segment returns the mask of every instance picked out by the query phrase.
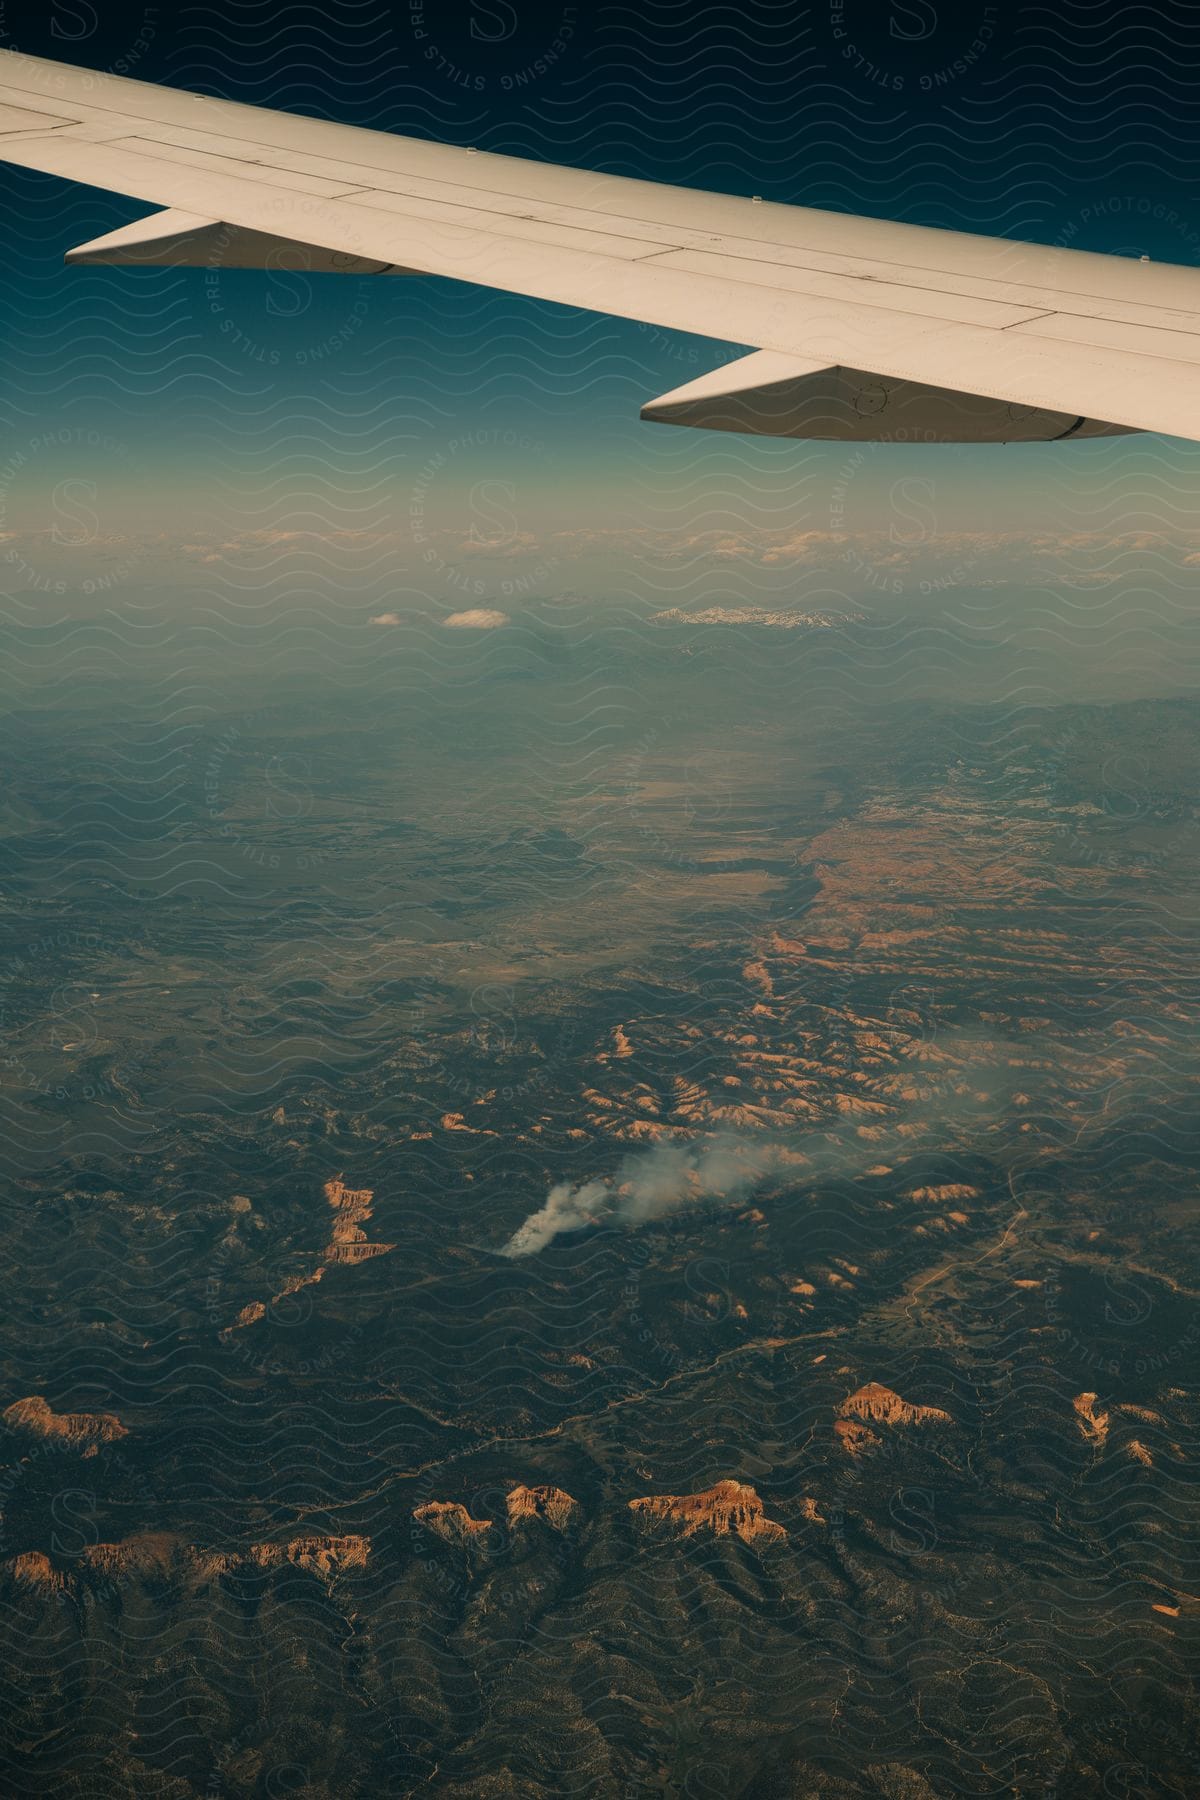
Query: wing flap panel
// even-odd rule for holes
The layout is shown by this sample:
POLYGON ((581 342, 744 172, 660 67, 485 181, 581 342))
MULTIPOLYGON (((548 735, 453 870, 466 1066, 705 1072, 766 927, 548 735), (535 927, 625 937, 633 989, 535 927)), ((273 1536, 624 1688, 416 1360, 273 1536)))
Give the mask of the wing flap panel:
POLYGON ((1134 356, 1162 358, 1189 364, 1200 364, 1200 337, 1193 333, 1146 324, 1103 318, 1081 318, 1063 314, 1054 314, 1021 325, 1018 329, 1020 334, 1072 345, 1084 345, 1134 356))
POLYGON ((1046 309, 889 281, 875 276, 859 277, 725 254, 671 251, 656 259, 657 266, 691 274, 711 276, 764 287, 778 293, 793 293, 828 301, 845 301, 928 318, 985 326, 998 331, 1039 318, 1046 309))

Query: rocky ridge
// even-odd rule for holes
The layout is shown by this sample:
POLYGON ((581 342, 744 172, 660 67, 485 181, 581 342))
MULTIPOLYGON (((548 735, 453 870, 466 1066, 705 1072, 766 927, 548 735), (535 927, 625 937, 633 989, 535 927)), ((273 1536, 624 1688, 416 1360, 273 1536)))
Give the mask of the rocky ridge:
MULTIPOLYGON (((369 1242, 362 1227, 373 1215, 374 1189, 349 1189, 340 1175, 325 1183, 324 1190, 325 1198, 335 1214, 330 1240, 321 1254, 323 1261, 309 1274, 290 1277, 271 1301, 272 1305, 323 1279, 330 1265, 355 1265, 391 1252, 396 1245, 369 1242)), ((236 1332, 260 1322, 267 1314, 267 1303, 255 1300, 243 1307, 231 1325, 223 1329, 219 1335, 225 1342, 236 1332)))
POLYGON ((10 1559, 0 1567, 18 1585, 54 1592, 74 1589, 96 1579, 120 1583, 145 1578, 176 1578, 195 1585, 224 1576, 294 1567, 330 1580, 345 1571, 366 1569, 371 1553, 371 1539, 355 1534, 336 1536, 305 1535, 284 1542, 251 1544, 245 1551, 230 1552, 189 1544, 172 1533, 145 1533, 119 1542, 106 1542, 85 1546, 74 1569, 59 1570, 44 1551, 28 1551, 10 1559))
POLYGON ((641 1521, 664 1524, 673 1528, 682 1536, 689 1537, 706 1530, 718 1536, 735 1535, 748 1544, 758 1541, 780 1541, 787 1537, 785 1528, 764 1516, 763 1504, 753 1486, 729 1479, 719 1481, 710 1489, 690 1495, 649 1496, 629 1501, 629 1508, 641 1521))
POLYGON ((507 1497, 507 1516, 510 1526, 524 1520, 539 1519, 558 1531, 565 1530, 578 1510, 578 1502, 562 1490, 553 1486, 521 1486, 513 1488, 507 1497))
POLYGON ((100 1444, 115 1441, 128 1435, 128 1429, 113 1413, 55 1413, 44 1397, 39 1395, 20 1400, 7 1407, 1 1417, 9 1430, 60 1443, 64 1448, 80 1450, 85 1458, 96 1455, 100 1444))
POLYGON ((834 1424, 834 1432, 843 1449, 850 1455, 859 1455, 878 1445, 881 1440, 870 1425, 881 1425, 889 1428, 952 1423, 950 1414, 940 1408, 910 1403, 892 1390, 877 1382, 870 1382, 861 1387, 843 1401, 834 1424))

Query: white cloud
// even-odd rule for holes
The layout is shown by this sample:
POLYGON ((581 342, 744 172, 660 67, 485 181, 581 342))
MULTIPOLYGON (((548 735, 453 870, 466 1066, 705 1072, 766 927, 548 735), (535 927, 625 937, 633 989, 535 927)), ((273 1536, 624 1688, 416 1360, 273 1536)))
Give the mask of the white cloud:
POLYGON ((509 615, 497 610, 487 609, 473 609, 448 615, 442 622, 445 627, 451 629, 486 630, 496 629, 510 623, 509 615))
POLYGON ((369 623, 374 626, 392 626, 399 625, 402 621, 400 615, 394 612, 386 612, 370 618, 369 623))

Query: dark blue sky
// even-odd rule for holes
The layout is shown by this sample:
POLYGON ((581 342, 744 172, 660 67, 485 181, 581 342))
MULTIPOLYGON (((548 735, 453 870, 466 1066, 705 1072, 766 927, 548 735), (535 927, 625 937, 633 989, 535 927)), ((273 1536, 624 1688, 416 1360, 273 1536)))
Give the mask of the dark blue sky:
MULTIPOLYGON (((979 0, 824 0, 812 6, 757 0, 738 7, 667 0, 585 7, 537 0, 329 0, 319 6, 266 0, 212 0, 175 9, 138 0, 2 0, 0 42, 67 61, 389 130, 439 137, 659 179, 1052 240, 1068 229, 1085 229, 1089 244, 1107 248, 1112 241, 1099 216, 1080 225, 1084 212, 1119 197, 1176 210, 1192 229, 1200 131, 1200 12, 1185 3, 1116 7, 1110 4, 995 5, 979 0)), ((1180 233, 1166 221, 1148 219, 1135 235, 1153 253, 1180 257, 1180 233)))

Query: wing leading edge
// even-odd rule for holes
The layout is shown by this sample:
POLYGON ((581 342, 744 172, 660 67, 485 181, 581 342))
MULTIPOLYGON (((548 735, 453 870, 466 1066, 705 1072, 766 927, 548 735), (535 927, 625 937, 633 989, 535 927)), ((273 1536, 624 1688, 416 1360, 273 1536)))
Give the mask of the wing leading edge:
POLYGON ((1147 429, 1200 440, 1200 271, 694 192, 341 126, 79 69, 0 51, 0 159, 113 190, 166 210, 68 253, 68 261, 252 267, 301 266, 320 272, 434 274, 754 347, 755 352, 645 406, 642 417, 660 422, 771 435, 921 442, 1072 439, 1147 429))

